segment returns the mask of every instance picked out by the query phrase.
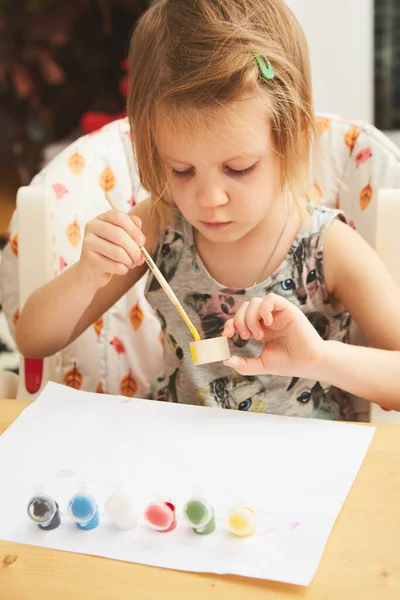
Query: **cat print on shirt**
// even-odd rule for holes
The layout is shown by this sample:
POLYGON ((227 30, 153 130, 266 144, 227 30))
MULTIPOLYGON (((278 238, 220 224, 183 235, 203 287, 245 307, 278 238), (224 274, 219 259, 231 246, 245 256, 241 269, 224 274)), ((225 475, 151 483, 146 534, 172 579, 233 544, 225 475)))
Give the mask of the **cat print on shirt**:
POLYGON ((179 379, 180 371, 177 367, 174 372, 169 376, 167 382, 162 388, 158 387, 163 383, 163 379, 165 380, 168 378, 160 378, 153 384, 152 389, 150 393, 150 398, 154 400, 167 402, 171 402, 178 403, 179 401, 177 391, 177 387, 179 384, 179 379))
POLYGON ((230 377, 223 377, 216 379, 206 386, 196 390, 196 395, 199 401, 202 406, 215 407, 265 413, 267 406, 266 395, 267 395, 265 386, 260 378, 253 376, 245 377, 234 371, 230 377))
POLYGON ((166 349, 165 344, 169 344, 176 357, 179 363, 184 360, 184 353, 182 348, 179 344, 175 338, 168 330, 166 321, 163 314, 156 308, 156 314, 161 326, 163 338, 164 357, 166 353, 166 349))
POLYGON ((323 340, 329 339, 330 331, 330 324, 328 319, 322 312, 314 311, 309 313, 305 313, 305 315, 316 330, 317 332, 323 340))
MULTIPOLYGON (((155 256, 159 256, 158 265, 161 272, 169 283, 173 278, 176 272, 183 253, 184 245, 183 235, 173 229, 167 229, 161 246, 156 248, 155 256)), ((160 285, 154 275, 149 287, 149 291, 155 291, 160 289, 160 285)))
POLYGON ((293 377, 290 382, 287 388, 288 396, 287 408, 285 412, 286 416, 307 417, 312 416, 322 405, 328 386, 325 390, 319 382, 293 377))
MULTIPOLYGON (((235 316, 243 302, 241 297, 245 290, 238 290, 233 295, 229 289, 211 294, 209 293, 188 293, 184 298, 184 304, 193 309, 200 318, 201 329, 206 339, 211 338, 218 337, 222 334, 226 321, 235 316)), ((234 345, 240 348, 246 345, 247 341, 241 339, 237 333, 232 339, 234 345)))
MULTIPOLYGON (((323 340, 341 340, 347 336, 350 318, 347 312, 333 301, 326 288, 323 270, 324 235, 328 226, 337 216, 337 211, 311 207, 309 223, 297 237, 287 256, 279 267, 263 284, 246 289, 233 289, 217 287, 202 266, 194 244, 188 235, 189 244, 183 243, 187 236, 182 218, 176 218, 173 225, 161 239, 156 257, 157 263, 171 283, 173 289, 184 306, 202 338, 218 337, 222 334, 226 321, 236 315, 243 302, 274 292, 298 306, 323 340)), ((351 400, 345 393, 329 386, 324 382, 272 375, 242 376, 221 365, 214 364, 210 367, 193 367, 187 353, 192 338, 165 294, 155 283, 150 275, 147 286, 153 287, 148 296, 161 324, 164 350, 164 375, 152 383, 151 394, 154 399, 245 411, 253 411, 295 417, 304 417, 353 420, 351 400)), ((238 355, 255 356, 260 354, 262 343, 253 339, 243 340, 237 335, 229 343, 238 355)))
POLYGON ((306 238, 302 238, 297 246, 293 248, 289 251, 287 260, 290 267, 290 277, 280 281, 274 281, 272 285, 265 289, 266 293, 272 292, 285 297, 289 300, 300 306, 306 304, 307 300, 312 300, 317 293, 322 293, 324 304, 327 300, 327 296, 324 285, 323 264, 323 258, 322 253, 318 249, 319 233, 306 238))
MULTIPOLYGON (((204 406, 263 413, 267 412, 268 398, 268 377, 250 376, 246 377, 234 372, 231 377, 219 377, 206 386, 196 390, 196 395, 200 404, 204 406)), ((319 382, 301 379, 294 377, 289 382, 286 395, 279 404, 277 414, 283 414, 294 417, 309 417, 314 415, 322 405, 328 388, 324 388, 319 382)))

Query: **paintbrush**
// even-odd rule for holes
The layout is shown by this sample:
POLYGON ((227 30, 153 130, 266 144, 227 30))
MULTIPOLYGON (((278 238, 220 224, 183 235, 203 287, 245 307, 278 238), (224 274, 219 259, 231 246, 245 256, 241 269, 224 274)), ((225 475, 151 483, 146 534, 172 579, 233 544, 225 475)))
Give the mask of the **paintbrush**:
MULTIPOLYGON (((200 341, 200 336, 198 332, 170 286, 147 251, 144 246, 139 246, 142 254, 149 268, 157 280, 167 296, 185 323, 196 341, 200 341)), ((107 193, 105 193, 106 199, 113 210, 118 210, 118 209, 113 201, 107 193)))

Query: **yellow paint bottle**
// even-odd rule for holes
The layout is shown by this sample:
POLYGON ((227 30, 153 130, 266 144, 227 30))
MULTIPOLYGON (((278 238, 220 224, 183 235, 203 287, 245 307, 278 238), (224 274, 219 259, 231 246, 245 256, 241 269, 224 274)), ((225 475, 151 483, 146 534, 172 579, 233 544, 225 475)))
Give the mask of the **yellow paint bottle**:
POLYGON ((241 505, 236 505, 228 510, 227 521, 227 526, 231 533, 238 537, 245 538, 254 535, 256 531, 256 520, 254 511, 248 507, 241 505))

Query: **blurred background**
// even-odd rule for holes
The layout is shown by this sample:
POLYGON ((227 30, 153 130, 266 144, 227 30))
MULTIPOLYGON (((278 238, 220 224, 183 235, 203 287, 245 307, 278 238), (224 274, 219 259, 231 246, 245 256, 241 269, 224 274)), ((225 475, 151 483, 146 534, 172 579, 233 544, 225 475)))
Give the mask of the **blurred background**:
POLYGON ((126 90, 126 60, 131 32, 138 18, 148 6, 147 0, 0 0, 0 236, 5 235, 15 202, 16 191, 20 185, 26 185, 39 170, 64 147, 81 135, 95 130, 124 113, 126 90))
MULTIPOLYGON (((138 18, 149 5, 148 0, 0 0, 0 236, 5 235, 14 204, 17 187, 27 183, 63 147, 81 135, 96 129, 124 112, 126 89, 126 58, 130 34, 138 18)), ((374 123, 398 142, 400 127, 400 51, 396 36, 400 23, 400 0, 287 0, 302 24, 309 42, 316 111, 331 112, 374 123)))

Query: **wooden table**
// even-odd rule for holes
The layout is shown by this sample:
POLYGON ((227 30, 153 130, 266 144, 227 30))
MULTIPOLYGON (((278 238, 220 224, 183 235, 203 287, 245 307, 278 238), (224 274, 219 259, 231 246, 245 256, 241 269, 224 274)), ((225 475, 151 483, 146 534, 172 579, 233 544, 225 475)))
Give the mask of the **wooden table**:
MULTIPOLYGON (((41 548, 0 541, 0 600, 45 600, 58 597, 62 600, 226 600, 304 599, 316 600, 400 600, 400 425, 384 425, 378 427, 363 465, 335 525, 317 573, 311 586, 305 588, 236 577, 183 573, 41 548)), ((0 435, 28 404, 16 400, 0 400, 0 435)))

